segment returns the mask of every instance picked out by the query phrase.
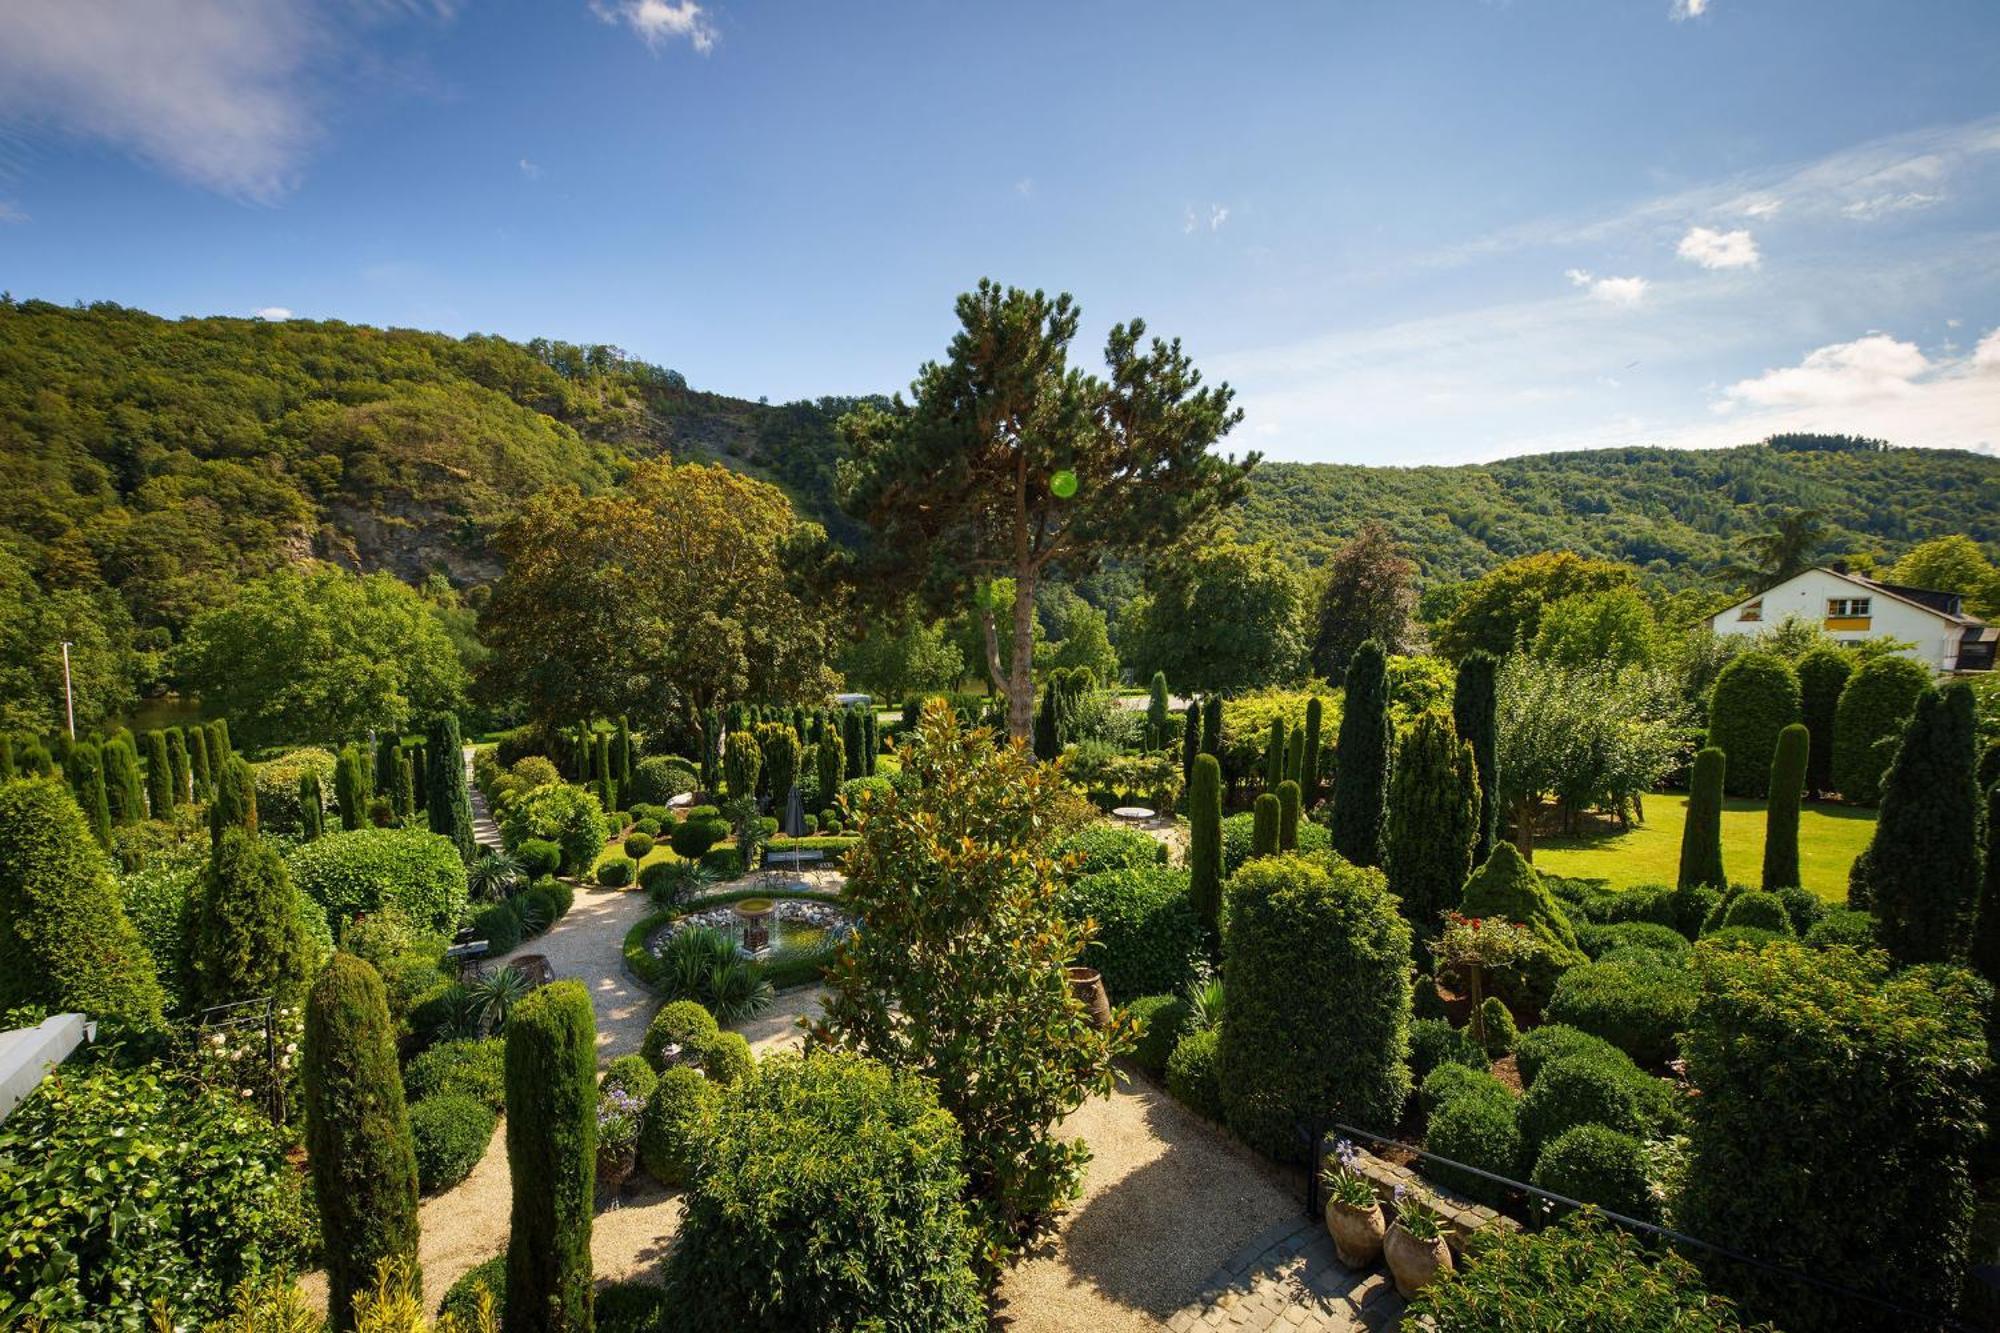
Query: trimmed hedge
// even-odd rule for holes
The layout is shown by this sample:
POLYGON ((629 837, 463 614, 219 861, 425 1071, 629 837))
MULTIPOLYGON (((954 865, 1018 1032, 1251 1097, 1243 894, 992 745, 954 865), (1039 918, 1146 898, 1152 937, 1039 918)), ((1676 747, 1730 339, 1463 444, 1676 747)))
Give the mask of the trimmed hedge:
POLYGON ((1776 894, 1759 891, 1747 891, 1739 894, 1728 904, 1722 915, 1718 928, 1745 927, 1787 935, 1794 933, 1791 918, 1783 902, 1776 894))
POLYGON ((492 1300, 491 1310, 497 1319, 503 1315, 506 1307, 506 1256, 502 1254, 485 1261, 466 1273, 448 1289, 439 1307, 438 1316, 454 1316, 465 1329, 479 1328, 480 1295, 490 1293, 492 1300))
POLYGON ((1644 1145, 1640 1139, 1599 1124, 1581 1124, 1564 1131, 1541 1149, 1530 1182, 1540 1188, 1645 1221, 1658 1221, 1659 1211, 1647 1174, 1644 1145))
POLYGON ((1548 1022, 1567 1025, 1605 1039, 1643 1066, 1663 1067, 1678 1054, 1676 1036, 1686 1028, 1693 1012, 1699 985, 1684 954, 1674 959, 1643 950, 1572 968, 1561 977, 1544 1014, 1548 1022))
POLYGON ((514 899, 485 906, 472 917, 471 924, 475 939, 485 939, 488 943, 488 955, 496 957, 510 952, 520 944, 523 936, 523 921, 514 899))
POLYGON ((1832 782, 1846 799, 1870 805, 1880 798, 1881 783, 1894 747, 1882 743, 1900 737, 1919 697, 1931 683, 1931 671, 1918 661, 1893 654, 1872 658, 1855 670, 1841 690, 1835 714, 1832 782))
POLYGON ((1804 936, 1805 944, 1815 948, 1846 947, 1856 949, 1880 948, 1876 919, 1868 912, 1845 909, 1830 910, 1810 927, 1804 936))
POLYGON ((666 1328, 687 1333, 731 1333, 744 1328, 828 1329, 870 1326, 976 1333, 988 1326, 984 1298, 974 1267, 977 1234, 965 1207, 961 1133, 926 1081, 847 1053, 825 1052, 808 1059, 788 1054, 772 1057, 762 1076, 726 1093, 715 1111, 667 1270, 666 1328))
POLYGON ((1643 1071, 1620 1051, 1613 1057, 1571 1053, 1542 1065, 1520 1104, 1519 1121, 1527 1149, 1534 1154, 1565 1131, 1580 1124, 1600 1124, 1637 1137, 1651 1137, 1674 1124, 1677 1113, 1671 1088, 1664 1082, 1643 1071))
POLYGON ((692 1065, 675 1065, 657 1076, 657 1082, 647 1098, 639 1119, 638 1160, 661 1185, 684 1186, 692 1176, 702 1139, 704 1121, 712 1112, 718 1097, 718 1086, 692 1065))
POLYGON ((1127 1015, 1138 1025, 1139 1035, 1132 1054, 1136 1063, 1156 1076, 1163 1076, 1174 1049, 1183 1036, 1192 1017, 1192 1012, 1186 1001, 1175 995, 1156 994, 1143 996, 1125 1005, 1127 1015))
POLYGON ((333 786, 337 761, 335 756, 323 748, 305 747, 292 750, 272 760, 252 766, 260 829, 268 832, 294 834, 302 832, 305 826, 301 779, 317 781, 322 795, 333 786))
POLYGON ((1546 1064, 1571 1055, 1580 1055, 1617 1060, 1621 1055, 1617 1048, 1603 1038, 1563 1024, 1547 1023, 1523 1034, 1517 1043, 1515 1054, 1517 1068, 1525 1088, 1532 1086, 1541 1068, 1546 1064))
POLYGON ((1074 923, 1093 918, 1097 927, 1095 939, 1078 962, 1099 969, 1113 1003, 1122 1003, 1143 995, 1180 993, 1194 979, 1196 962, 1204 953, 1202 933, 1189 893, 1188 872, 1154 865, 1140 868, 1112 869, 1080 877, 1064 890, 1061 902, 1062 913, 1074 923))
POLYGON ((1223 1115, 1217 1061, 1219 1033, 1216 1029, 1207 1029, 1185 1035, 1175 1047, 1166 1067, 1166 1079, 1170 1094, 1192 1110, 1211 1120, 1220 1121, 1223 1115))
POLYGON ((1485 1064, 1475 1067, 1453 1062, 1437 1065, 1427 1076, 1418 1091, 1418 1103, 1427 1115, 1432 1114, 1460 1096, 1481 1095, 1494 1088, 1506 1091, 1505 1087, 1485 1064))
MULTIPOLYGON (((1514 1179, 1522 1178, 1524 1163, 1523 1135, 1516 1118, 1516 1097, 1504 1084, 1488 1075, 1484 1081, 1469 1081, 1429 1115, 1424 1144, 1428 1151, 1468 1166, 1514 1179)), ((1479 1201, 1497 1205, 1504 1201, 1506 1188, 1467 1172, 1427 1162, 1422 1169, 1439 1184, 1479 1201)))
POLYGON ((1454 1064, 1478 1070, 1487 1070, 1490 1062, 1476 1040, 1466 1031, 1453 1027, 1448 1020, 1441 1018, 1420 1018, 1412 1022, 1410 1032, 1410 1062, 1412 1078, 1421 1084, 1434 1069, 1446 1064, 1454 1064))
POLYGON ((464 1179, 482 1160, 497 1124, 497 1115, 487 1104, 471 1095, 448 1093, 424 1098, 410 1108, 409 1117, 420 1190, 427 1195, 446 1189, 464 1179))
POLYGON ((423 930, 448 931, 455 927, 469 897, 465 866, 453 842, 419 829, 368 829, 332 833, 292 849, 287 862, 296 884, 321 907, 336 935, 344 921, 393 906, 423 930))
POLYGON ((1069 835, 1056 845, 1053 854, 1060 858, 1076 858, 1069 872, 1073 879, 1118 870, 1139 870, 1162 865, 1167 861, 1166 846, 1142 830, 1104 823, 1092 823, 1069 835))
POLYGON ((1650 950, 1669 958, 1688 954, 1691 948, 1689 940, 1671 927, 1648 921, 1627 921, 1606 925, 1584 925, 1577 928, 1576 933, 1579 946, 1593 961, 1615 950, 1636 949, 1650 950))
POLYGON ((436 1043, 413 1058, 402 1073, 406 1096, 413 1102, 442 1096, 471 1096, 497 1112, 505 1107, 504 1041, 498 1038, 467 1038, 436 1043))
POLYGON ((1718 675, 1712 691, 1707 744, 1723 751, 1726 757, 1725 790, 1732 796, 1760 798, 1767 796, 1773 757, 1781 731, 1802 719, 1800 683, 1790 664, 1774 653, 1754 650, 1737 655, 1718 675))
POLYGON ((713 1015, 699 1003, 691 1000, 676 1000, 663 1005, 651 1021, 642 1042, 641 1055, 652 1068, 663 1071, 666 1067, 666 1047, 680 1046, 682 1061, 695 1058, 703 1046, 719 1034, 720 1029, 713 1015))

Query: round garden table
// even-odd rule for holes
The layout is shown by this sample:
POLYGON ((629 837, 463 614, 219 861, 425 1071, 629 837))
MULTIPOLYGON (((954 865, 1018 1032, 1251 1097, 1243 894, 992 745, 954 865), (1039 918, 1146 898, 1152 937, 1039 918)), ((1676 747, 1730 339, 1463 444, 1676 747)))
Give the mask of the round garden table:
POLYGON ((1149 808, 1133 806, 1115 808, 1111 813, 1116 818, 1130 822, 1142 822, 1150 820, 1156 817, 1156 812, 1149 808))

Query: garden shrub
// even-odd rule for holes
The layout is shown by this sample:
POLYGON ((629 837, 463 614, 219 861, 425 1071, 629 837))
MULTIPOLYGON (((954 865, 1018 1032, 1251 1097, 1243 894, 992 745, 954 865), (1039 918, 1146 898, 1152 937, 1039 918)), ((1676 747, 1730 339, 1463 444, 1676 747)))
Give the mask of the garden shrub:
POLYGON ((1602 1038, 1562 1024, 1548 1023, 1522 1034, 1515 1051, 1516 1065, 1524 1086, 1531 1087, 1540 1069, 1551 1061, 1571 1055, 1582 1055, 1615 1060, 1622 1054, 1616 1048, 1602 1038))
POLYGON ((395 1034, 378 974, 371 965, 351 955, 336 953, 314 983, 306 1007, 302 1065, 306 1145, 322 1230, 331 1309, 336 1329, 348 1327, 354 1295, 372 1286, 378 1265, 388 1260, 416 1265, 418 1248, 417 1169, 395 1049, 395 1034))
POLYGON ((1759 950, 1767 944, 1793 938, 1788 931, 1783 932, 1748 926, 1734 926, 1718 929, 1705 936, 1701 942, 1704 947, 1731 947, 1744 946, 1759 950))
POLYGON ((1302 1118, 1334 1119, 1385 1129, 1393 1126, 1408 1095, 1407 1043, 1411 1009, 1410 932, 1378 872, 1333 861, 1326 866, 1286 853, 1249 863, 1229 882, 1224 916, 1223 977, 1228 998, 1219 1032, 1218 1069, 1226 1121, 1246 1142, 1274 1157, 1288 1159, 1298 1154, 1294 1125, 1302 1118))
POLYGON ((470 1096, 496 1112, 504 1108, 504 1041, 497 1038, 470 1038, 445 1041, 431 1046, 413 1058, 403 1072, 403 1082, 407 1098, 413 1102, 445 1096, 470 1096))
POLYGON ((1062 895, 1062 913, 1075 924, 1090 918, 1096 922, 1096 936, 1079 963, 1097 968, 1114 1003, 1122 1003, 1142 995, 1180 993, 1194 977, 1196 960, 1204 954, 1202 933, 1189 893, 1188 872, 1152 865, 1140 868, 1118 868, 1090 874, 1073 881, 1062 895))
POLYGON ((522 874, 531 880, 554 875, 560 870, 562 862, 562 849, 556 842, 540 838, 525 838, 513 849, 513 856, 520 866, 522 874))
POLYGON ((1185 1000, 1176 995, 1157 994, 1143 996, 1128 1003, 1125 1011, 1138 1026, 1139 1034, 1132 1056, 1140 1066, 1156 1076, 1162 1076, 1174 1049, 1189 1026, 1191 1011, 1185 1000))
POLYGON ((1848 800, 1870 805, 1879 799, 1881 781, 1918 697, 1931 685, 1931 672, 1923 663, 1898 655, 1887 654, 1871 658, 1855 670, 1841 690, 1835 714, 1832 779, 1834 787, 1848 800))
POLYGON ((677 856, 690 860, 698 860, 713 847, 730 835, 729 823, 718 815, 698 816, 690 815, 675 826, 670 836, 670 845, 677 856))
POLYGON ((595 1292, 593 1309, 594 1333, 653 1333, 664 1314, 667 1298, 665 1290, 655 1283, 638 1280, 607 1283, 595 1292))
POLYGON ((1495 990, 1514 1007, 1540 1011, 1563 970, 1586 961, 1569 920, 1536 873, 1511 842, 1497 842, 1487 861, 1467 881, 1459 910, 1466 918, 1501 918, 1527 927, 1541 950, 1520 972, 1518 983, 1505 972, 1496 978, 1495 990))
POLYGON ((1411 1023, 1409 1060, 1412 1079, 1421 1084, 1433 1070, 1445 1064, 1455 1064, 1484 1071, 1490 1062, 1476 1040, 1466 1031, 1453 1027, 1448 1019, 1440 1018, 1417 1018, 1411 1023))
MULTIPOLYGON (((1980 1139, 1989 986, 1968 971, 1932 965, 1891 974, 1885 956, 1778 941, 1759 951, 1700 949, 1695 960, 1703 987, 1685 1044, 1689 1080, 1702 1091, 1691 1107, 1687 1179, 1675 1209, 1677 1224, 1697 1235, 1722 1237, 1766 1263, 1839 1276, 1842 1283, 1901 1301, 1920 1291, 1948 1303, 1965 1280, 1975 1202, 1968 1160, 1980 1139)), ((1850 1327, 1840 1297, 1726 1264, 1714 1275, 1757 1316, 1781 1318, 1789 1329, 1850 1327)))
POLYGON ((702 1005, 692 1000, 676 1000, 663 1005, 651 1021, 642 1042, 641 1055, 654 1070, 665 1070, 669 1059, 667 1048, 680 1047, 679 1059, 688 1060, 696 1057, 701 1047, 719 1033, 719 1026, 711 1013, 702 1005))
POLYGON ((1790 923, 1791 932, 1803 937, 1826 915, 1829 909, 1826 902, 1810 891, 1796 887, 1787 887, 1775 891, 1775 895, 1783 906, 1790 923))
POLYGON ((828 1052, 807 1059, 787 1054, 774 1057, 762 1076, 724 1094, 715 1110, 667 1269, 666 1328, 684 1333, 732 1333, 745 1327, 827 1329, 869 1326, 975 1333, 988 1325, 982 1289, 973 1266, 978 1238, 962 1199, 966 1186, 960 1130, 923 1077, 897 1073, 852 1054, 828 1052))
MULTIPOLYGON (((1255 813, 1243 813, 1224 818, 1221 822, 1223 876, 1233 876, 1252 856, 1255 833, 1255 813)), ((1324 825, 1302 820, 1298 831, 1299 843, 1298 852, 1302 855, 1324 853, 1331 850, 1331 835, 1324 825)))
POLYGON ((1167 1065, 1166 1078, 1170 1095, 1209 1120, 1221 1121, 1223 1114, 1217 1063, 1218 1029, 1206 1029, 1188 1033, 1176 1045, 1167 1065))
POLYGON ((658 1081, 658 1075, 641 1055, 628 1054, 612 1059, 600 1083, 600 1094, 619 1090, 643 1103, 652 1093, 658 1081))
POLYGON ((1569 1054, 1542 1064, 1520 1104, 1519 1119, 1528 1150, 1532 1155, 1566 1130, 1580 1124, 1600 1124, 1637 1137, 1651 1137, 1675 1123, 1674 1094, 1667 1083, 1644 1072, 1620 1051, 1614 1057, 1592 1054, 1569 1054))
POLYGON ((451 841, 417 828, 338 831, 291 850, 287 865, 297 885, 320 906, 335 932, 350 918, 394 907, 421 928, 446 932, 454 928, 469 896, 465 866, 451 841))
POLYGON ((657 839, 663 826, 659 819, 644 814, 635 809, 633 813, 634 818, 632 826, 632 833, 645 835, 649 840, 646 846, 646 851, 651 852, 653 840, 657 839))
POLYGON ((676 1065, 659 1074, 642 1110, 639 1123, 638 1156, 640 1163, 662 1185, 677 1186, 686 1184, 691 1177, 703 1133, 703 1121, 712 1111, 719 1087, 693 1065, 676 1065))
POLYGON ((1660 1068, 1677 1055, 1676 1035, 1685 1029, 1694 1007, 1698 987, 1686 956, 1670 957, 1636 950, 1620 957, 1573 967, 1559 981, 1545 1013, 1547 1022, 1566 1025, 1605 1039, 1644 1066, 1660 1068))
POLYGON ((625 856, 636 862, 642 860, 651 853, 654 847, 654 839, 650 834, 640 831, 634 831, 626 836, 621 847, 625 856))
MULTIPOLYGON (((1427 1122, 1424 1145, 1427 1150, 1452 1161, 1517 1180, 1524 1174, 1522 1133, 1516 1121, 1516 1096, 1490 1074, 1485 1082, 1468 1083, 1431 1112, 1427 1122)), ((1507 1188, 1475 1175, 1426 1161, 1421 1169, 1437 1183, 1473 1199, 1497 1206, 1504 1200, 1507 1188)))
POLYGON ((319 908, 295 888, 278 853, 260 838, 236 828, 226 829, 188 905, 188 960, 190 993, 204 1008, 269 996, 286 1006, 296 1006, 324 955, 305 926, 306 914, 319 915, 319 908))
POLYGON ((632 803, 637 804, 665 805, 675 797, 698 790, 699 776, 684 760, 674 756, 652 755, 639 760, 633 767, 629 785, 632 803))
POLYGON ((471 919, 473 938, 486 940, 488 944, 488 956, 496 957, 511 952, 521 943, 523 935, 523 922, 519 907, 513 899, 481 908, 471 919))
POLYGON ((444 1296, 438 1311, 440 1318, 449 1315, 458 1320, 463 1329, 476 1329, 482 1294, 490 1294, 492 1309, 496 1316, 503 1314, 506 1308, 506 1255, 500 1254, 474 1267, 453 1283, 444 1296))
POLYGON ((1409 1308, 1409 1318, 1437 1333, 1491 1333, 1495 1330, 1617 1330, 1621 1333, 1732 1333, 1743 1328, 1728 1300, 1707 1292, 1695 1267, 1671 1250, 1656 1253, 1619 1230, 1588 1216, 1573 1216, 1551 1230, 1484 1232, 1474 1260, 1426 1288, 1409 1308))
POLYGON ((702 1069, 713 1082, 725 1087, 752 1078, 758 1066, 746 1038, 739 1032, 723 1031, 703 1039, 696 1048, 695 1057, 702 1069))
POLYGON ((1074 831, 1055 845, 1054 855, 1064 858, 1076 858, 1069 874, 1076 878, 1117 870, 1139 870, 1161 865, 1167 860, 1165 845, 1142 830, 1104 823, 1093 823, 1074 831))
POLYGON ((1611 922, 1613 906, 1623 894, 1606 886, 1602 880, 1567 877, 1544 873, 1542 877, 1543 884, 1559 903, 1575 928, 1580 932, 1585 923, 1602 924, 1611 922))
POLYGON ((1834 909, 1827 912, 1809 928, 1804 937, 1805 943, 1815 948, 1828 948, 1840 946, 1856 949, 1872 949, 1880 947, 1875 918, 1868 912, 1845 909, 1834 909))
POLYGON ((1738 655, 1720 671, 1712 690, 1707 744, 1723 751, 1726 758, 1725 789, 1731 796, 1765 798, 1778 738, 1784 728, 1801 720, 1800 682, 1789 663, 1774 653, 1754 650, 1738 655))
POLYGON ((636 873, 636 864, 631 858, 624 856, 612 856, 600 861, 596 868, 596 879, 599 884, 606 887, 624 887, 632 882, 636 873))
POLYGON ((141 868, 118 877, 117 885, 127 917, 154 961, 168 1011, 178 1011, 183 1005, 187 977, 189 906, 205 869, 205 861, 190 849, 185 854, 152 858, 141 868))
POLYGON ((1615 950, 1643 949, 1655 952, 1669 958, 1688 954, 1691 947, 1689 940, 1672 927, 1649 921, 1626 921, 1605 925, 1586 925, 1577 927, 1576 934, 1579 946, 1589 958, 1596 960, 1615 950))
POLYGON ((222 1318, 238 1283, 288 1274, 307 1264, 310 1224, 299 1174, 286 1162, 287 1137, 234 1093, 180 1080, 158 1065, 134 1067, 95 1057, 86 1049, 54 1069, 0 1124, 0 1226, 0 1325, 89 1331, 148 1328, 148 1306, 160 1299, 193 1320, 222 1318))
POLYGON ((1970 685, 1955 684, 1921 693, 1881 786, 1880 815, 1867 848, 1851 867, 1847 907, 1874 912, 1883 946, 1900 962, 1911 965, 1963 959, 1974 928, 1983 881, 1984 795, 1977 785, 1975 703, 1970 685))
POLYGON ((1428 1074, 1419 1089, 1418 1102, 1428 1116, 1462 1095, 1483 1095, 1493 1090, 1507 1091, 1505 1085, 1491 1073, 1488 1065, 1483 1063, 1476 1067, 1448 1061, 1438 1065, 1428 1074))
POLYGON ((518 847, 528 838, 555 842, 561 848, 562 868, 587 869, 602 850, 610 834, 604 812, 596 796, 582 788, 567 784, 552 784, 529 793, 503 816, 502 831, 509 847, 518 847))
POLYGON ((301 779, 316 781, 322 793, 331 788, 335 779, 336 760, 334 755, 323 748, 306 747, 292 750, 270 761, 251 766, 260 828, 265 832, 295 834, 303 832, 304 820, 301 779))
POLYGON ((1783 902, 1776 894, 1758 891, 1747 891, 1739 894, 1729 903, 1721 919, 1720 928, 1745 927, 1786 935, 1793 933, 1791 918, 1783 902))
POLYGON ((1671 928, 1689 941, 1698 937, 1706 919, 1720 897, 1719 890, 1706 885, 1695 885, 1687 887, 1648 886, 1631 888, 1613 895, 1605 924, 1621 924, 1631 922, 1650 922, 1671 928))
POLYGON ((550 925, 567 914, 574 902, 574 890, 567 882, 553 879, 544 879, 533 884, 525 897, 543 909, 550 925))
POLYGON ((735 846, 720 846, 711 848, 700 856, 697 864, 720 880, 732 880, 740 878, 747 872, 741 852, 735 846))
POLYGON ((596 1170, 597 1129, 596 1029, 590 996, 580 982, 564 980, 541 987, 514 1006, 506 1029, 506 1145, 512 1185, 511 1225, 507 1258, 510 1328, 588 1329, 592 1280, 590 1245, 596 1170))
POLYGON ((430 1194, 446 1189, 464 1179, 483 1158, 497 1123, 497 1115, 486 1103, 470 1095, 446 1093, 420 1099, 410 1108, 409 1119, 421 1193, 430 1194))
POLYGON ((52 1011, 76 1011, 115 1024, 152 1028, 160 1022, 164 998, 153 961, 127 915, 109 866, 68 789, 57 779, 39 779, 0 784, 0 1009, 39 1004, 52 1011))
POLYGON ((1658 1207, 1652 1195, 1646 1167, 1645 1147, 1640 1139, 1599 1124, 1581 1124, 1566 1130, 1543 1146, 1534 1167, 1531 1183, 1551 1192, 1645 1221, 1658 1221, 1658 1207))
POLYGON ((1481 1004, 1482 1025, 1486 1033, 1487 1053, 1496 1058, 1511 1052, 1520 1034, 1512 1013, 1498 996, 1487 996, 1481 1004))

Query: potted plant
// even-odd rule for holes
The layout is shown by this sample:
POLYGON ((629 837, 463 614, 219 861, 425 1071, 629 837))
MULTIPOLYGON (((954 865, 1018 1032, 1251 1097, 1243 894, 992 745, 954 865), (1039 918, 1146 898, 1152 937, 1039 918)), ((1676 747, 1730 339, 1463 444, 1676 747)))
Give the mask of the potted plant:
POLYGON ((598 1123, 597 1181, 600 1188, 608 1194, 615 1194, 636 1170, 636 1151, 642 1102, 622 1088, 611 1088, 600 1095, 597 1117, 598 1123))
POLYGON ((1369 1269, 1382 1257, 1386 1225, 1373 1185, 1356 1167, 1360 1152, 1352 1142, 1342 1138, 1335 1144, 1335 1163, 1327 1168, 1322 1178, 1327 1194, 1325 1221, 1341 1262, 1350 1269, 1369 1269))
POLYGON ((1450 1250, 1443 1234, 1443 1222, 1423 1190, 1398 1186, 1394 1192, 1397 1217, 1384 1236, 1383 1251, 1398 1292, 1407 1299, 1413 1297, 1443 1274, 1452 1272, 1454 1266, 1450 1250))
POLYGON ((1430 944, 1440 974, 1455 974, 1466 984, 1469 1007, 1468 1031, 1484 1050, 1490 1048, 1491 1036, 1487 1030, 1483 1005, 1489 973, 1526 964, 1539 953, 1540 947, 1529 928, 1500 918, 1468 918, 1457 912, 1447 912, 1441 937, 1430 944))

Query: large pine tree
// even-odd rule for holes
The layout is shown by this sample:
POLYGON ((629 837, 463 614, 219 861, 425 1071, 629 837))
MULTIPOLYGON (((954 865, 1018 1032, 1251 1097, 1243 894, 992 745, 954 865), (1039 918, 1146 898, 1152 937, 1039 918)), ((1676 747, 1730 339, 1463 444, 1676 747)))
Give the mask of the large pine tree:
POLYGON ((1354 865, 1373 866, 1380 865, 1393 738, 1385 654, 1381 643, 1367 639, 1356 649, 1348 671, 1337 750, 1331 826, 1332 848, 1354 865))

